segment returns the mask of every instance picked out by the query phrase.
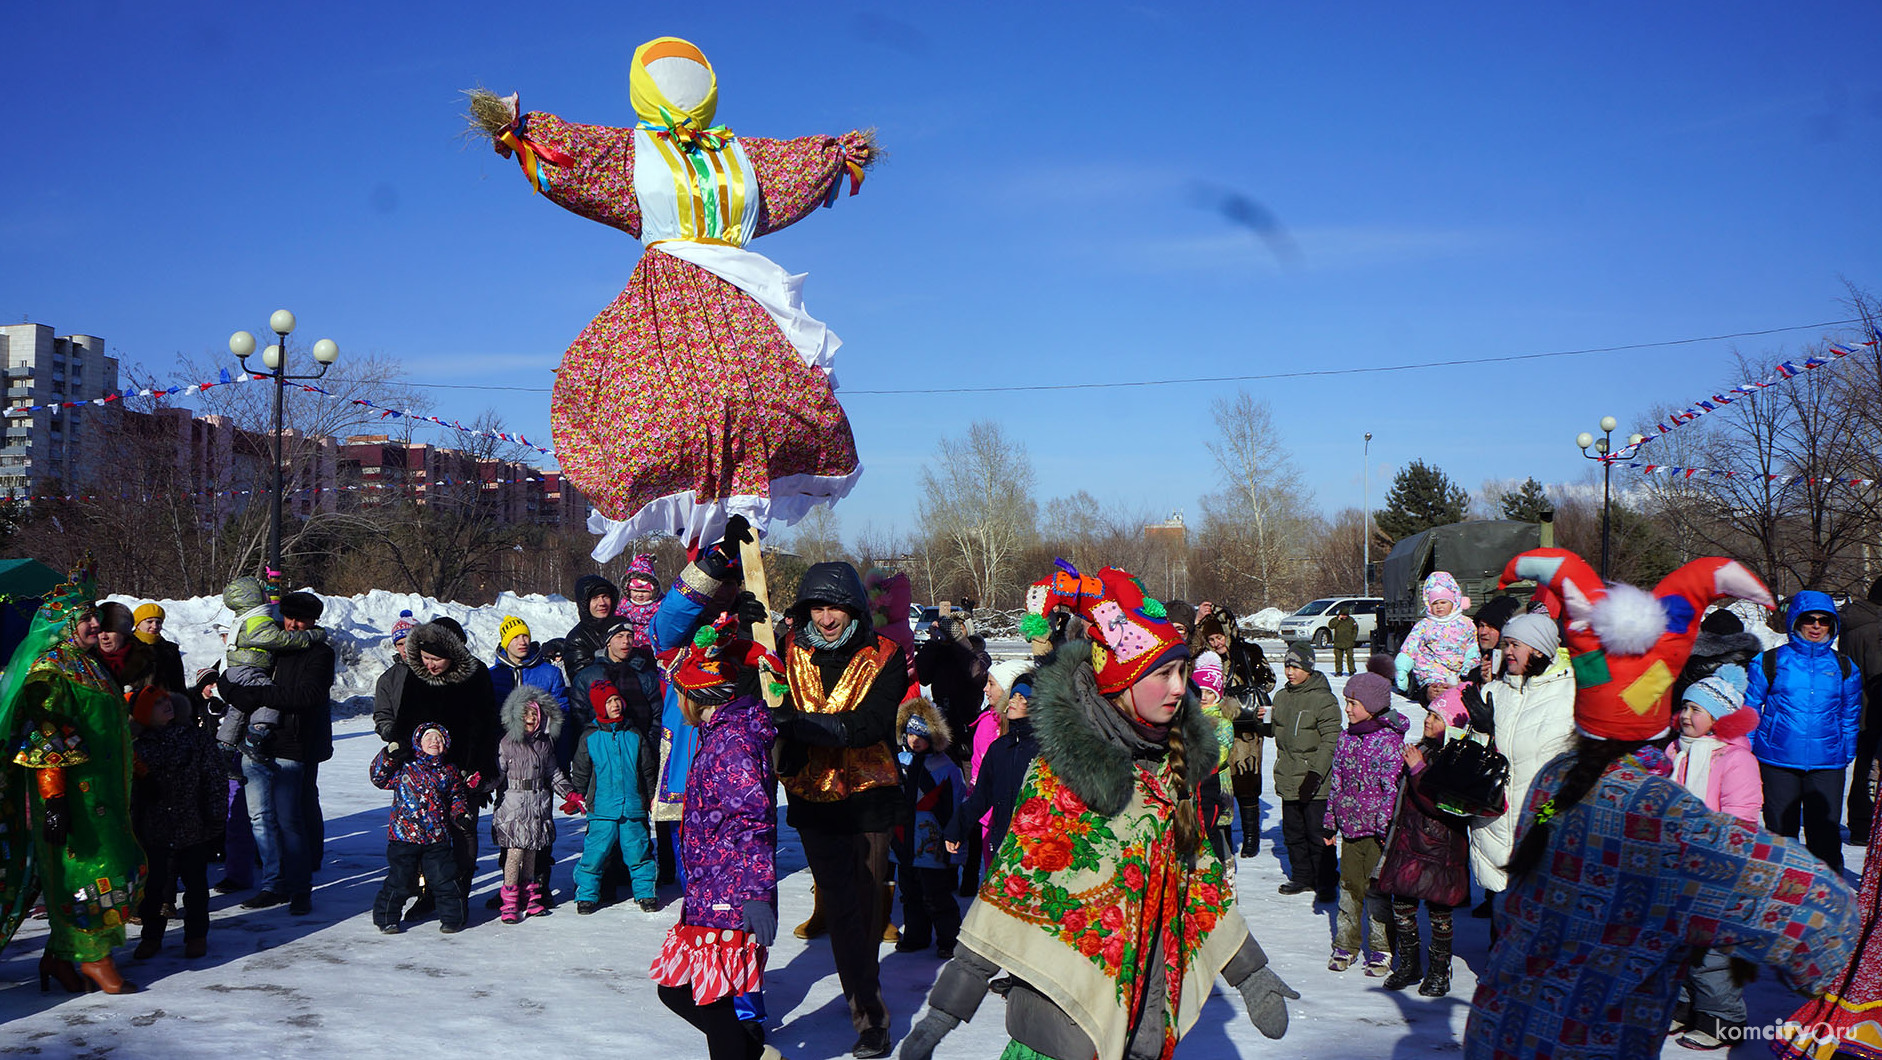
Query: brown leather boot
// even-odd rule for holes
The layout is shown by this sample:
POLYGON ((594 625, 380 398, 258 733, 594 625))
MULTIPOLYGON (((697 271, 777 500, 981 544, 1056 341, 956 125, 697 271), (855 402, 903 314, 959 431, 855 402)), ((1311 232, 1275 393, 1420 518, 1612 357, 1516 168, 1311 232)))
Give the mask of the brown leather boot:
POLYGON ((794 929, 795 937, 806 940, 821 937, 827 933, 827 928, 819 894, 813 884, 812 890, 813 910, 809 918, 794 929))
POLYGON ((879 899, 880 903, 878 915, 882 925, 881 942, 894 944, 900 941, 900 933, 894 922, 893 914, 895 885, 891 883, 881 884, 879 899))
POLYGON ((139 989, 137 985, 124 979, 118 971, 112 958, 108 955, 98 961, 82 962, 77 966, 80 974, 95 984, 97 988, 108 994, 121 994, 135 992, 139 989))

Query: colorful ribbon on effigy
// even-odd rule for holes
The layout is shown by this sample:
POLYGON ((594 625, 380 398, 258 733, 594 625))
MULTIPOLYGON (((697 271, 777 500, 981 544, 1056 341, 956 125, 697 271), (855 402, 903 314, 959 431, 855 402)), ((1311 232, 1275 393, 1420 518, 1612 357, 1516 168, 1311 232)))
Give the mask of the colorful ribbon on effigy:
POLYGON ((725 125, 704 127, 687 115, 676 116, 662 104, 658 109, 661 121, 657 123, 647 120, 637 121, 637 127, 657 137, 667 140, 687 152, 696 152, 702 148, 715 151, 723 149, 733 137, 732 131, 725 125))
POLYGON ((527 116, 522 116, 512 127, 497 135, 498 142, 515 153, 534 194, 546 193, 543 174, 540 169, 540 161, 546 161, 559 167, 566 167, 574 164, 574 157, 556 148, 530 139, 526 133, 527 116))

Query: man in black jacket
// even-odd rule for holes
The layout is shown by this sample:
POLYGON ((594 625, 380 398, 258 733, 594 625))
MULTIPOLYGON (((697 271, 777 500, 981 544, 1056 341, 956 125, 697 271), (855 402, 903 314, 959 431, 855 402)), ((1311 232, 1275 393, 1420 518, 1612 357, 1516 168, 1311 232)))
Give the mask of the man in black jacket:
POLYGON ((608 638, 608 631, 613 623, 615 609, 619 601, 619 592, 615 585, 604 577, 592 574, 581 577, 576 581, 574 598, 580 613, 579 622, 564 636, 563 655, 564 674, 569 683, 573 703, 577 675, 600 654, 608 638))
MULTIPOLYGON (((217 687, 235 708, 250 711, 261 705, 276 707, 282 718, 267 745, 267 755, 243 757, 244 793, 255 840, 263 865, 261 889, 241 904, 246 908, 262 908, 286 902, 291 915, 305 915, 311 911, 312 873, 321 861, 324 827, 318 802, 317 765, 332 756, 332 735, 329 693, 335 674, 335 653, 325 642, 300 651, 276 653, 272 680, 266 685, 244 686, 228 681, 217 687)), ((317 596, 298 591, 281 599, 283 627, 291 631, 314 628, 324 606, 317 596)))
POLYGON ((441 620, 416 626, 401 647, 401 658, 389 667, 376 686, 374 717, 377 734, 403 756, 412 754, 412 733, 421 723, 436 722, 450 733, 450 745, 445 757, 473 785, 475 800, 469 829, 451 831, 462 894, 469 895, 478 850, 476 811, 486 804, 497 779, 497 748, 501 735, 498 710, 488 668, 471 654, 463 639, 441 620))
POLYGON ((845 563, 818 563, 804 573, 793 608, 794 631, 782 649, 790 694, 774 715, 779 731, 779 772, 789 796, 787 823, 798 829, 817 891, 818 912, 827 924, 834 959, 858 1038, 851 1053, 858 1058, 889 1055, 889 1018, 880 988, 878 954, 889 898, 887 857, 889 834, 903 815, 899 770, 894 749, 896 713, 907 691, 907 664, 900 648, 873 630, 865 591, 856 569, 845 563))

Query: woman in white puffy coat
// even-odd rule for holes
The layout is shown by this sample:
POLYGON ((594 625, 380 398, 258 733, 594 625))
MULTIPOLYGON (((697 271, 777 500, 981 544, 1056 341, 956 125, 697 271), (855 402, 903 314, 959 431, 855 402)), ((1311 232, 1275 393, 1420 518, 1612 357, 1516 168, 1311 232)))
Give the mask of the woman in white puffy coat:
POLYGON ((1507 788, 1507 812, 1496 818, 1476 822, 1469 833, 1472 872, 1485 890, 1499 892, 1507 887, 1504 867, 1510 858, 1521 808, 1538 773, 1553 758, 1572 749, 1575 735, 1574 708, 1576 681, 1565 657, 1558 658, 1560 635, 1554 621, 1544 614, 1521 614, 1511 619, 1501 631, 1504 653, 1504 671, 1485 690, 1493 718, 1495 748, 1508 759, 1510 773, 1507 788))

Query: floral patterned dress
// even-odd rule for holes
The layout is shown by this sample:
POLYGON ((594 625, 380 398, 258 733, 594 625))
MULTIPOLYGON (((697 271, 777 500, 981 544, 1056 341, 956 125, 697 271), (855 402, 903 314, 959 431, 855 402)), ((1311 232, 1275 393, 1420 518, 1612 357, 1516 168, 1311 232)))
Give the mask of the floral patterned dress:
POLYGON ((801 280, 743 247, 751 239, 787 227, 832 199, 843 177, 870 155, 864 133, 777 140, 725 137, 721 145, 679 144, 646 129, 579 125, 540 112, 521 118, 516 133, 533 148, 538 163, 524 167, 546 197, 575 213, 622 230, 647 245, 623 292, 587 326, 565 353, 554 387, 551 418, 558 461, 605 518, 589 528, 605 535, 596 558, 610 558, 643 533, 675 533, 688 540, 713 540, 731 513, 745 514, 756 526, 795 522, 813 505, 844 497, 861 472, 854 441, 829 374, 838 339, 802 309, 801 280))

